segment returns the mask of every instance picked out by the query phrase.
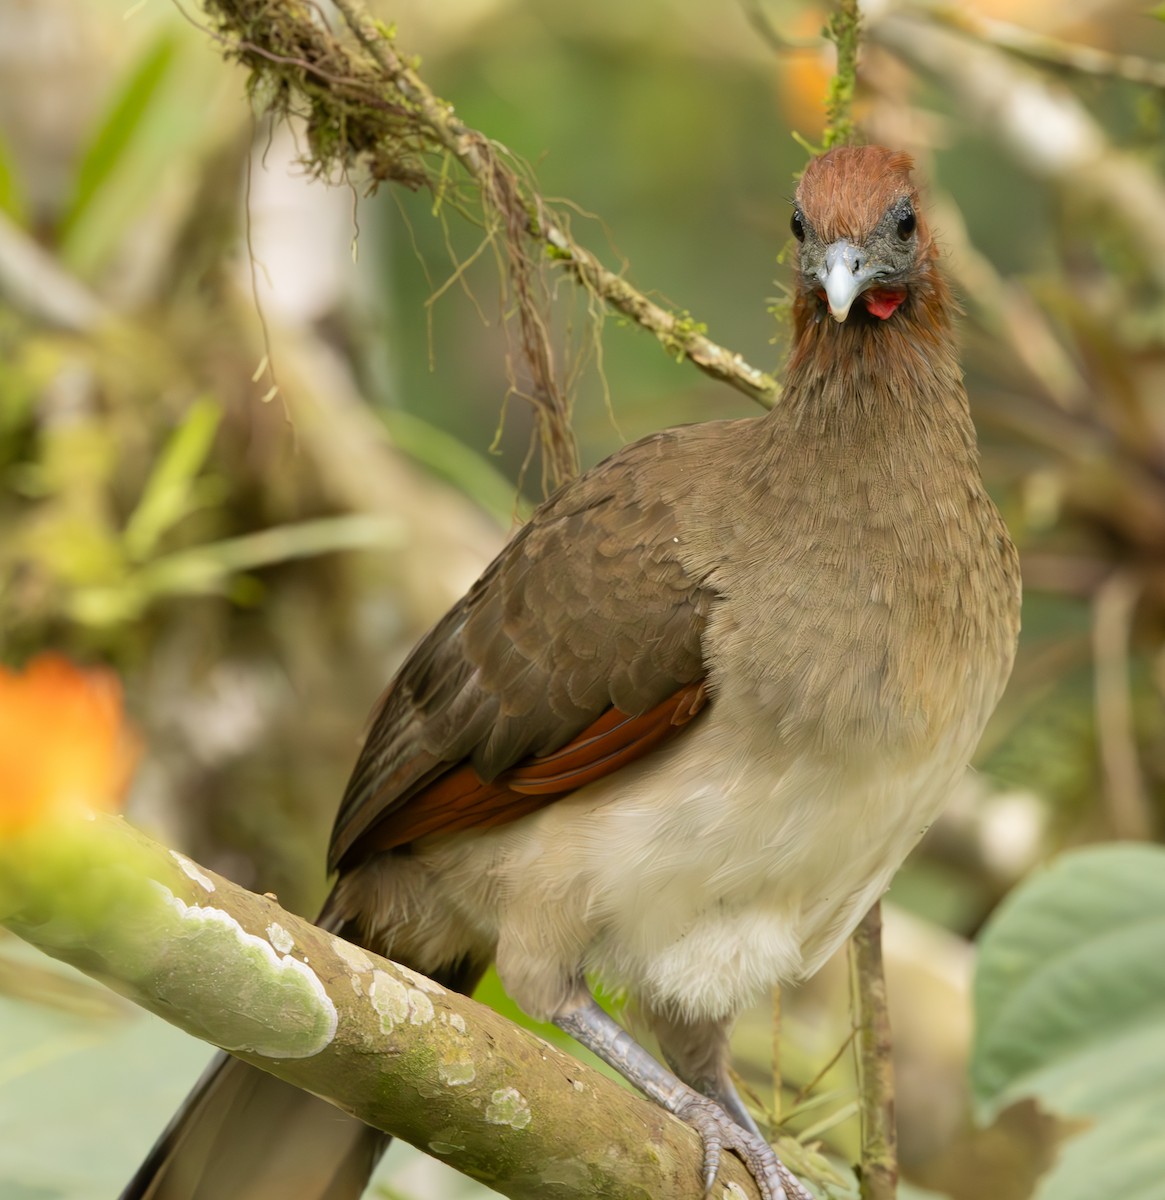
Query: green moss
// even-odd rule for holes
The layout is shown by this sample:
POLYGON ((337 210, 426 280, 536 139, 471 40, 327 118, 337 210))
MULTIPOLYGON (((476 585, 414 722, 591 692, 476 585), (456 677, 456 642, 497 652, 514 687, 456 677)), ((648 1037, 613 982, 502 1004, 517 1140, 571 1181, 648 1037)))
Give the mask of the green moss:
POLYGON ((853 142, 856 130, 852 111, 856 87, 858 50, 860 42, 860 15, 857 0, 842 0, 837 11, 830 19, 823 33, 837 48, 837 70, 830 82, 826 100, 826 126, 823 137, 824 150, 853 142))
POLYGON ((685 310, 673 316, 674 323, 671 331, 659 333, 659 339, 670 355, 680 362, 686 357, 691 340, 696 337, 707 335, 708 329, 707 324, 694 320, 689 311, 685 310))

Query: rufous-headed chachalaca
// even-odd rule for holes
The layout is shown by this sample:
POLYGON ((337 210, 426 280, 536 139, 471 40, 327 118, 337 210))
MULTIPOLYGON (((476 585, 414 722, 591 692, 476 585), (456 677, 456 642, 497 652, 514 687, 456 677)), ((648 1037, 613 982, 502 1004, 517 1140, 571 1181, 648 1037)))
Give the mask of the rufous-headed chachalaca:
MULTIPOLYGON (((812 975, 844 940, 927 828, 962 773, 1009 675, 1017 636, 1020 594, 1016 552, 983 484, 952 328, 953 305, 904 154, 874 146, 836 149, 811 162, 798 186, 791 224, 798 244, 793 341, 780 402, 765 416, 669 429, 628 446, 555 493, 518 532, 463 599, 420 641, 383 694, 336 820, 329 861, 338 878, 320 920, 338 933, 466 992, 493 961, 511 995, 531 1016, 555 1022, 703 1135, 709 1186, 724 1147, 742 1155, 767 1197, 805 1195, 759 1134, 728 1076, 728 1034, 736 1014, 773 984, 812 975), (592 973, 627 989, 659 1038, 665 1069, 594 1003, 586 981, 592 973)), ((344 1200, 357 1196, 387 1139, 332 1108, 236 1060, 223 1059, 196 1090, 124 1195, 155 1200, 344 1200)))

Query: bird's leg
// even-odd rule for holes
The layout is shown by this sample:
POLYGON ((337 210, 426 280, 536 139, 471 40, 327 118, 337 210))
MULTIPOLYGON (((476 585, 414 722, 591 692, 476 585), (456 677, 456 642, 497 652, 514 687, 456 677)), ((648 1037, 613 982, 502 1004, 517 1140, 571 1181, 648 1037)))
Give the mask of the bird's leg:
POLYGON ((726 1081, 720 1084, 712 1084, 696 1088, 703 1094, 716 1101, 735 1122, 747 1131, 758 1137, 763 1137, 759 1128, 731 1081, 726 1081))
POLYGON ((588 993, 579 1005, 555 1016, 554 1023, 602 1059, 648 1097, 695 1128, 703 1140, 705 1193, 712 1191, 724 1148, 737 1152, 755 1178, 765 1200, 812 1200, 811 1196, 780 1161, 771 1147, 756 1130, 742 1127, 714 1099, 695 1091, 645 1051, 613 1018, 603 1011, 588 993))
POLYGON ((679 1078, 704 1095, 714 1100, 743 1128, 759 1137, 763 1136, 750 1112, 734 1086, 729 1071, 731 1021, 727 1019, 692 1021, 647 1007, 644 1011, 658 1040, 664 1059, 679 1078))

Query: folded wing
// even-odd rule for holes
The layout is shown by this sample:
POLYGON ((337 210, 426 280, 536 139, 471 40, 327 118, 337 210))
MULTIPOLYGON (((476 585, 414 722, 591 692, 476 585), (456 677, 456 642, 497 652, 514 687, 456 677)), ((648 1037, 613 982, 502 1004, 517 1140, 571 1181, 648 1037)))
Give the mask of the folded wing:
POLYGON ((419 643, 382 696, 337 816, 329 865, 346 868, 377 852, 401 847, 425 835, 492 826, 519 818, 633 761, 689 726, 707 700, 701 636, 716 595, 708 581, 692 578, 680 561, 674 505, 649 492, 650 461, 672 449, 676 433, 669 431, 629 447, 543 505, 459 603, 419 643))

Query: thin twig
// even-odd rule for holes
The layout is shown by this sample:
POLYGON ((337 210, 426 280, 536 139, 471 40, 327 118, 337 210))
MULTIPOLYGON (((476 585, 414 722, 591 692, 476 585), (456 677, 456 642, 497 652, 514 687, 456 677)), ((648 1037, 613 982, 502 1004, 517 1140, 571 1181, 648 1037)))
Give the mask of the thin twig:
MULTIPOLYGON (((487 206, 498 214, 504 226, 510 279, 515 294, 523 354, 533 380, 529 398, 539 416, 553 484, 558 485, 578 472, 577 452, 569 424, 569 400, 558 382, 547 328, 533 297, 534 269, 522 246, 523 235, 535 232, 531 212, 520 180, 502 161, 493 143, 458 120, 449 105, 436 97, 411 66, 399 54, 359 0, 333 0, 348 26, 400 94, 415 106, 428 132, 465 167, 481 188, 487 206)), ((540 197, 535 197, 535 212, 543 206, 540 197)))
POLYGON ((894 1200, 898 1178, 894 1105, 894 1087, 891 1037, 881 945, 881 903, 875 903, 859 925, 851 940, 851 956, 854 1009, 858 1015, 858 1064, 861 1129, 861 1200, 894 1200))
POLYGON ((781 1053, 782 1000, 780 983, 772 987, 772 1034, 771 1065, 773 1094, 772 1109, 774 1125, 779 1124, 781 1119, 783 1082, 782 1077, 781 1053))
POLYGON ((1093 644, 1096 722, 1099 751, 1105 778, 1104 792, 1114 833, 1120 838, 1147 839, 1152 833, 1150 810, 1136 742, 1129 674, 1129 645, 1132 620, 1142 589, 1142 582, 1129 571, 1117 571, 1097 589, 1093 605, 1092 640, 1093 644))
POLYGON ((940 80, 945 93, 956 98, 961 119, 998 138, 1030 174, 1048 179, 1111 212, 1135 239, 1141 260, 1157 282, 1165 287, 1165 188, 1147 160, 1113 146, 1105 130, 1072 93, 1053 84, 988 43, 973 40, 947 29, 911 10, 890 8, 865 27, 866 40, 887 50, 916 70, 940 80))
POLYGON ((860 1101, 854 1100, 824 1117, 798 1134, 798 1139, 806 1144, 811 1142, 855 1116, 860 1112, 860 1101))
POLYGON ((857 1035, 858 1030, 855 1023, 847 1036, 827 1062, 822 1066, 815 1076, 796 1093, 792 1103, 792 1108, 795 1112, 822 1081, 831 1069, 835 1066, 857 1035))
POLYGON ((837 49, 837 68, 830 82, 826 100, 826 122, 822 145, 827 150, 837 145, 846 145, 854 140, 856 129, 853 112, 857 81, 857 63, 861 34, 861 16, 858 0, 838 0, 837 10, 827 24, 826 33, 837 49))
POLYGON ((992 336, 1007 343, 1018 360, 1040 385, 1043 392, 1056 406, 1070 412, 1086 411, 1092 398, 1088 385, 1055 333, 1052 324, 1028 291, 1002 275, 987 256, 974 245, 968 235, 963 215, 952 199, 944 196, 932 199, 931 210, 935 228, 941 229, 948 263, 957 283, 972 302, 983 325, 992 336))

